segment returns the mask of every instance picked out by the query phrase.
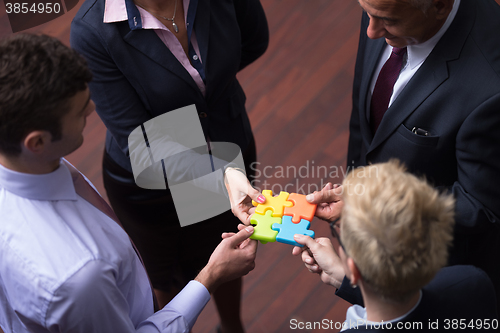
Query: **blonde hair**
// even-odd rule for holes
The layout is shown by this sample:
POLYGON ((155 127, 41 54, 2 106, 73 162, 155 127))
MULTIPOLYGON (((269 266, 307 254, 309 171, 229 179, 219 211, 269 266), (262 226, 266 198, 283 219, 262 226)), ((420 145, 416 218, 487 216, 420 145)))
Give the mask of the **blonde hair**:
POLYGON ((353 259, 357 266, 364 282, 371 290, 386 299, 401 303, 433 279, 438 270, 446 264, 449 246, 452 240, 452 233, 454 222, 454 200, 452 196, 441 194, 426 182, 407 172, 398 161, 393 160, 389 162, 356 169, 347 176, 343 183, 345 205, 342 214, 341 239, 347 255, 353 259))

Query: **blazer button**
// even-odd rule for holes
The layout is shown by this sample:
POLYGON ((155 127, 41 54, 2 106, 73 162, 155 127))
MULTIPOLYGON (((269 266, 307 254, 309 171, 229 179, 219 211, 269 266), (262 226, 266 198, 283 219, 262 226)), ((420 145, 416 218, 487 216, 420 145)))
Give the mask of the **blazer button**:
POLYGON ((209 116, 204 112, 200 112, 202 113, 199 113, 199 117, 201 118, 205 118, 209 116))

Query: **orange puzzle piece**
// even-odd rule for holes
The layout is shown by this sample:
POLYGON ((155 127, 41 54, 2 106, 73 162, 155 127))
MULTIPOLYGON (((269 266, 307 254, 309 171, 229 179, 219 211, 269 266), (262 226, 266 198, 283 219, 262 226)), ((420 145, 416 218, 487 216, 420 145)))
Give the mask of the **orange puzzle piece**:
POLYGON ((307 202, 305 195, 294 193, 290 193, 288 199, 288 200, 293 202, 293 206, 284 208, 284 215, 292 216, 292 222, 297 224, 300 223, 301 219, 312 221, 313 217, 314 217, 317 205, 307 202))
POLYGON ((262 215, 265 215, 265 210, 272 210, 272 217, 282 217, 284 212, 284 207, 290 207, 294 204, 290 201, 287 201, 288 197, 289 197, 289 193, 283 191, 282 190, 278 196, 273 196, 272 190, 263 190, 262 193, 266 198, 266 202, 262 204, 252 201, 252 203, 256 208, 255 213, 262 215))

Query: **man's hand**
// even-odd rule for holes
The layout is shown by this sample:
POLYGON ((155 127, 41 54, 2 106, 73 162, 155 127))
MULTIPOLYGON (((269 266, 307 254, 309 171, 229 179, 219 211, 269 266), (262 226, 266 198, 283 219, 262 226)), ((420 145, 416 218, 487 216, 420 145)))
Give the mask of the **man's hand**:
POLYGON ((306 196, 306 200, 311 203, 317 204, 317 207, 315 215, 319 218, 325 220, 329 222, 333 221, 339 218, 343 207, 344 203, 341 196, 343 190, 342 186, 337 184, 333 186, 331 183, 327 183, 324 188, 320 192, 316 191, 313 193, 306 196))
POLYGON ((305 245, 303 248, 297 246, 293 248, 292 253, 294 255, 300 255, 301 253, 302 260, 310 272, 319 274, 323 283, 339 288, 343 280, 345 273, 340 259, 334 250, 330 239, 326 238, 321 238, 313 239, 308 236, 297 234, 293 237, 295 241, 300 244, 305 245))
POLYGON ((240 219, 240 221, 246 225, 250 225, 250 218, 256 209, 252 204, 252 200, 263 204, 266 200, 264 196, 258 191, 252 187, 245 174, 238 170, 230 167, 225 170, 225 183, 228 193, 231 205, 231 209, 234 215, 240 219))
POLYGON ((220 284, 230 281, 248 274, 255 266, 255 260, 257 248, 257 241, 249 239, 255 229, 251 226, 247 226, 235 234, 223 234, 223 240, 217 247, 212 254, 207 265, 202 270, 195 279, 206 287, 210 293, 214 292, 220 284))

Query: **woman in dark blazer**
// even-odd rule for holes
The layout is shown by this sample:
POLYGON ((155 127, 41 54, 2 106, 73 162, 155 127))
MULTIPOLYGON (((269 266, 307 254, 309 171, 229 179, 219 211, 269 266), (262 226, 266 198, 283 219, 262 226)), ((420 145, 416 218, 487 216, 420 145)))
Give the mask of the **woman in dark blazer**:
MULTIPOLYGON (((111 204, 142 256, 161 305, 166 304, 197 272, 207 261, 211 252, 219 242, 221 232, 235 230, 238 220, 228 212, 206 221, 185 227, 180 227, 169 190, 149 190, 140 188, 134 183, 128 148, 128 135, 145 122, 165 113, 194 103, 207 141, 231 142, 239 145, 245 160, 247 175, 251 176, 250 164, 256 160, 255 145, 245 106, 245 95, 236 77, 237 73, 264 53, 268 44, 268 30, 266 18, 259 0, 135 0, 87 0, 76 15, 71 28, 71 45, 85 56, 94 75, 90 88, 97 111, 107 128, 106 145, 103 163, 104 184, 111 204)), ((222 330, 242 331, 239 316, 239 299, 241 291, 241 280, 220 287, 214 295, 221 316, 222 330)))

